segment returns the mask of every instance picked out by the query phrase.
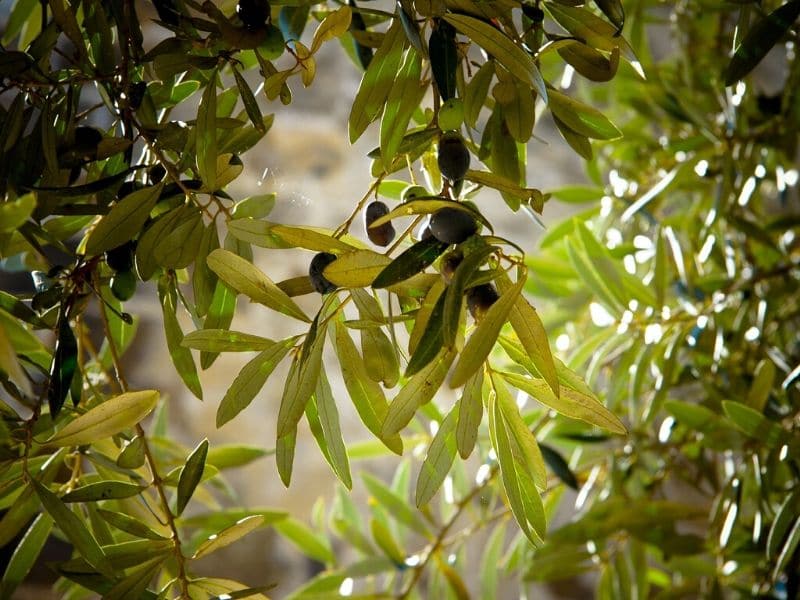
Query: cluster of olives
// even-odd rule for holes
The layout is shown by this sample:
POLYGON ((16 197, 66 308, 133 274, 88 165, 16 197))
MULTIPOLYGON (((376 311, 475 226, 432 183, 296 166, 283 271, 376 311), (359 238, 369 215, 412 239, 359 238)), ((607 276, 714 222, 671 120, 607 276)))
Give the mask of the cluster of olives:
POLYGON ((115 272, 110 281, 110 288, 114 297, 121 301, 128 301, 134 294, 136 289, 137 279, 133 269, 134 267, 134 254, 136 246, 136 242, 132 240, 105 252, 105 260, 107 265, 115 272))
MULTIPOLYGON (((481 319, 492 305, 498 300, 499 296, 497 291, 493 284, 489 283, 483 283, 468 288, 465 293, 468 310, 473 318, 477 321, 481 319)), ((440 260, 439 267, 441 273, 446 283, 449 285, 454 275, 456 270, 463 260, 463 254, 460 249, 456 248, 442 256, 440 260)))

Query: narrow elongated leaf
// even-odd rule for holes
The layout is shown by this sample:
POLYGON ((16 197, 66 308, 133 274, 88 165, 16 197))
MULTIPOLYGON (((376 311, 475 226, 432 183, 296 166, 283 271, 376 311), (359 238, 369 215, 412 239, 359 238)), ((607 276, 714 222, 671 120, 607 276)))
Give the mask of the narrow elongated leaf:
POLYGON ((621 435, 626 434, 626 428, 618 418, 594 397, 570 388, 562 386, 560 396, 556 397, 547 383, 541 379, 530 378, 512 373, 503 373, 503 377, 513 386, 525 392, 541 403, 566 416, 584 421, 621 435))
POLYGON ((495 72, 493 61, 486 61, 473 76, 467 85, 463 101, 465 123, 474 129, 476 127, 480 111, 484 104, 488 95, 490 84, 495 72))
POLYGON ((216 92, 217 74, 216 67, 210 75, 198 107, 196 126, 196 147, 198 172, 206 189, 211 190, 216 190, 216 170, 218 150, 217 145, 217 96, 216 92))
POLYGON ((295 339, 291 338, 275 344, 263 351, 245 365, 236 377, 220 403, 216 416, 216 427, 220 427, 232 419, 251 403, 254 397, 260 390, 275 368, 283 359, 294 344, 295 339))
POLYGON ((316 388, 317 379, 322 366, 322 354, 327 326, 327 321, 322 329, 317 329, 320 315, 318 315, 309 331, 300 356, 295 358, 292 371, 285 384, 278 415, 277 436, 279 438, 294 431, 303 414, 306 404, 316 388))
POLYGON ((348 122, 350 143, 354 143, 366 129, 369 124, 378 116, 390 92, 393 80, 400 64, 405 38, 401 25, 396 19, 387 31, 381 45, 373 57, 363 77, 353 103, 348 122))
POLYGON ((408 363, 405 373, 406 377, 410 377, 429 365, 437 356, 444 345, 443 319, 446 294, 442 292, 439 296, 424 325, 425 329, 420 338, 408 363))
POLYGON ((276 342, 267 338, 247 333, 222 329, 203 329, 186 334, 181 343, 184 347, 211 352, 241 352, 266 350, 274 346, 276 342))
POLYGON ((464 292, 470 279, 490 255, 494 252, 494 248, 481 241, 476 249, 473 245, 468 251, 464 243, 464 257, 458 265, 446 290, 443 311, 443 321, 442 325, 444 342, 448 347, 452 347, 455 343, 458 331, 458 326, 461 319, 464 292))
POLYGON ((602 113, 590 106, 582 103, 560 92, 551 89, 548 104, 554 115, 578 134, 590 138, 607 140, 621 137, 621 133, 602 113))
POLYGON ((451 388, 459 387, 465 383, 470 376, 478 370, 488 356, 496 341, 502 327, 507 321, 525 283, 525 278, 521 277, 514 285, 504 291, 500 297, 488 310, 465 345, 457 362, 449 384, 451 388))
MULTIPOLYGON (((524 349, 533 364, 550 387, 555 396, 559 396, 560 391, 558 376, 554 359, 550 350, 549 341, 543 324, 536 311, 521 294, 516 301, 509 317, 512 327, 524 349)), ((511 281, 505 276, 497 280, 500 289, 504 294, 511 286, 511 281)))
POLYGON ((205 468, 205 463, 209 445, 208 440, 204 439, 190 454, 180 472, 177 489, 176 510, 175 512, 176 516, 180 516, 191 498, 197 486, 200 482, 205 468))
POLYGON ((87 255, 96 255, 121 245, 133 238, 142 228, 163 189, 163 182, 156 185, 143 188, 130 193, 112 207, 108 214, 101 218, 90 232, 86 240, 85 251, 87 255))
POLYGON ((722 408, 726 415, 735 425, 749 436, 759 440, 771 448, 776 448, 788 441, 789 435, 782 427, 755 410, 741 403, 733 401, 722 401, 722 408))
POLYGON ((379 273, 372 283, 373 288, 384 288, 405 280, 420 272, 435 261, 449 245, 430 237, 413 245, 402 253, 396 258, 379 273))
POLYGON ((33 522, 15 549, 10 559, 0 582, 0 600, 7 600, 11 598, 15 590, 25 579, 38 558, 52 529, 53 519, 47 514, 41 513, 33 522))
POLYGON ((218 445, 209 449, 206 459, 206 464, 214 467, 220 470, 234 468, 246 465, 271 453, 271 452, 263 448, 256 446, 241 444, 226 444, 222 445, 218 445))
POLYGON ((548 93, 541 75, 531 56, 517 44, 496 28, 485 22, 470 16, 457 14, 446 14, 444 19, 482 48, 508 70, 512 74, 534 89, 544 99, 548 99, 548 93))
POLYGON ((100 508, 97 512, 103 519, 116 528, 129 534, 139 538, 155 540, 166 540, 167 538, 153 530, 140 519, 135 518, 123 513, 116 512, 100 508))
POLYGON ((460 400, 456 430, 456 441, 458 450, 462 459, 468 458, 474 449, 478 434, 478 430, 483 416, 482 392, 483 388, 483 371, 479 370, 466 381, 460 400))
POLYGON ((458 419, 460 402, 450 412, 441 424, 429 447, 418 476, 415 496, 416 506, 420 507, 428 503, 438 490, 445 479, 453 463, 456 453, 456 445, 455 432, 458 419))
POLYGON ((262 304, 279 312, 306 322, 311 321, 289 296, 279 288, 261 271, 250 262, 228 250, 216 249, 208 257, 207 261, 210 268, 227 284, 235 290, 262 304))
MULTIPOLYGON (((399 364, 396 350, 390 339, 378 325, 361 329, 362 354, 366 371, 372 381, 383 382, 388 389, 395 386, 399 377, 399 364)), ((365 290, 355 288, 352 292, 352 296, 362 319, 380 322, 384 320, 383 312, 377 300, 365 290)))
POLYGON ((569 467, 567 462, 559 452, 549 446, 543 444, 539 445, 544 460, 556 476, 565 484, 569 487, 575 490, 579 489, 578 481, 575 475, 569 467))
POLYGON ((103 594, 104 600, 126 600, 134 598, 147 598, 146 589, 156 574, 163 570, 163 563, 167 557, 163 555, 161 556, 156 556, 132 569, 121 579, 116 582, 111 589, 103 594))
MULTIPOLYGON (((297 436, 296 427, 283 436, 277 438, 276 443, 276 464, 282 483, 288 488, 291 481, 296 444, 296 438, 297 436)), ((293 371, 290 370, 290 376, 293 371)))
POLYGON ((315 32, 310 49, 311 53, 316 53, 323 43, 336 37, 340 37, 349 29, 352 18, 352 9, 348 5, 343 5, 336 10, 328 14, 320 24, 315 32))
POLYGON ((412 509, 405 499, 394 492, 385 485, 378 479, 365 471, 362 475, 362 479, 367 489, 371 495, 379 504, 385 508, 391 519, 395 520, 409 528, 426 537, 430 537, 430 531, 420 516, 419 512, 412 509))
POLYGON ((320 424, 332 466, 338 477, 348 489, 352 489, 352 481, 347 453, 340 426, 338 410, 325 372, 321 370, 314 395, 314 399, 320 424))
POLYGON ((126 498, 138 495, 146 488, 126 482, 109 480, 93 483, 76 488, 65 495, 60 499, 64 502, 88 502, 111 499, 119 499, 126 498))
POLYGON ((177 309, 177 292, 175 280, 166 274, 159 279, 158 290, 161 303, 165 334, 168 348, 173 364, 179 375, 188 388, 197 398, 202 400, 202 390, 193 357, 190 350, 182 345, 183 333, 178 322, 176 313, 177 309))
POLYGON ((337 355, 345 385, 361 420, 367 428, 380 438, 387 448, 398 454, 402 454, 402 442, 396 432, 385 436, 382 430, 382 424, 387 415, 388 405, 384 393, 379 384, 370 379, 366 372, 363 360, 359 354, 355 345, 343 324, 337 320, 335 331, 335 342, 337 355))
POLYGON ((73 512, 52 492, 45 485, 32 478, 31 483, 44 508, 61 531, 69 540, 84 559, 98 571, 108 577, 113 577, 113 569, 104 552, 80 518, 73 512))
POLYGON ((262 132, 266 131, 263 121, 263 117, 257 101, 247 82, 241 74, 238 69, 232 66, 234 77, 243 103, 248 116, 256 129, 262 132))
MULTIPOLYGON (((226 329, 230 327, 235 311, 237 294, 221 281, 217 281, 215 285, 213 296, 203 325, 204 329, 226 329)), ((206 369, 211 366, 218 355, 217 353, 209 352, 201 352, 200 360, 202 369, 206 369)))
POLYGON ((58 322, 58 336, 50 368, 50 379, 48 387, 48 405, 53 419, 59 414, 68 393, 77 369, 77 343, 69 323, 65 307, 60 310, 58 322))
POLYGON ((328 540, 322 536, 317 534, 303 523, 293 518, 289 517, 280 521, 273 525, 274 529, 289 541, 295 545, 307 556, 323 563, 329 563, 336 562, 328 540))
POLYGON ((454 353, 450 351, 441 351, 435 359, 409 379, 389 405, 389 409, 382 426, 382 432, 384 436, 396 434, 404 428, 411 420, 419 407, 431 400, 442 384, 453 361, 454 353))
POLYGON ((200 558, 229 545, 248 534, 264 525, 265 523, 264 517, 260 515, 253 515, 242 519, 233 525, 213 535, 199 546, 192 557, 194 559, 200 558))
POLYGON ((766 55, 769 51, 789 30, 800 15, 800 0, 789 0, 772 12, 761 18, 752 25, 736 50, 725 72, 725 85, 730 86, 745 77, 766 55))
POLYGON ((371 250, 356 250, 342 254, 334 261, 325 267, 323 274, 325 278, 340 287, 353 288, 361 288, 371 286, 376 278, 390 263, 391 259, 382 254, 377 253, 371 250))
POLYGON ((91 443, 97 440, 112 436, 138 423, 152 411, 159 399, 159 394, 155 389, 135 392, 127 392, 111 398, 89 410, 69 423, 52 437, 45 442, 50 445, 61 446, 77 446, 91 443))
POLYGON ((422 66, 421 57, 414 48, 407 48, 404 61, 399 70, 386 101, 384 112, 381 120, 380 137, 381 158, 385 165, 390 164, 396 155, 407 129, 412 115, 418 107, 427 87, 420 82, 422 66))

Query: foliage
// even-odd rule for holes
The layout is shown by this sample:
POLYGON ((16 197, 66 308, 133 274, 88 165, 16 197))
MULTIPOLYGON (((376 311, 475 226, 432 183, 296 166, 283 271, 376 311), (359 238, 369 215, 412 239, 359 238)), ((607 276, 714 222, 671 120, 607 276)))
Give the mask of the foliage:
POLYGON ((266 589, 194 574, 194 561, 269 525, 326 569, 291 597, 443 597, 495 597, 498 577, 545 583, 594 571, 597 597, 797 596, 800 537, 796 418, 800 372, 796 167, 800 109, 800 61, 795 54, 799 3, 630 2, 402 0, 388 11, 365 3, 278 2, 260 18, 259 2, 154 1, 156 21, 139 18, 147 7, 128 0, 16 2, 2 37, 0 256, 4 270, 29 271, 37 288, 31 296, 0 291, 0 411, 0 546, 16 543, 0 592, 10 598, 52 534, 72 544, 73 558, 53 566, 65 597, 262 597, 266 589), (282 360, 290 365, 279 404, 274 454, 282 481, 290 485, 298 427, 308 427, 342 486, 329 510, 317 510, 311 526, 278 510, 235 508, 204 512, 226 488, 221 471, 261 458, 267 451, 243 446, 183 448, 169 438, 159 391, 128 389, 125 356, 138 324, 123 303, 155 281, 169 355, 186 388, 202 399, 198 368, 207 369, 221 352, 255 352, 218 405, 217 426, 232 427, 282 360), (346 221, 333 230, 269 221, 274 194, 236 200, 224 190, 244 169, 241 157, 267 134, 274 118, 263 109, 315 83, 317 53, 336 39, 363 75, 350 112, 349 139, 376 134, 371 184, 346 221), (528 144, 545 114, 587 164, 592 184, 543 192, 527 183, 528 144), (499 194, 511 210, 539 216, 546 201, 587 205, 573 218, 549 227, 535 254, 497 236, 480 208, 485 188, 499 194), (230 329, 239 294, 296 324, 297 335, 278 341, 230 329), (275 282, 253 263, 253 245, 276 257, 292 251, 316 258, 310 276, 275 282), (377 198, 401 201, 371 227, 412 215, 412 226, 368 236, 387 249, 378 251, 350 231, 356 218, 377 198), (329 379, 339 372, 372 442, 347 445, 329 379), (787 74, 777 96, 761 93, 751 73, 774 46, 787 74), (403 456, 390 485, 363 471, 354 479, 350 462, 384 452, 403 456), (571 521, 546 531, 569 488, 579 489, 571 521), (308 316, 293 298, 320 291, 319 312, 308 316), (655 31, 673 45, 665 56, 652 56, 648 39, 655 31), (446 387, 461 390, 454 406, 431 401, 446 387), (348 490, 364 485, 370 507, 356 507, 348 490), (344 564, 333 543, 350 546, 356 558, 344 564), (408 449, 420 445, 426 453, 417 469, 408 449), (336 351, 337 369, 322 360, 326 345, 336 351), (543 299, 542 318, 522 290, 543 299), (548 336, 559 341, 564 362, 550 351, 548 336), (92 315, 99 315, 103 335, 89 331, 92 315), (183 331, 181 313, 189 315, 197 331, 183 331), (475 478, 464 461, 470 456, 481 465, 475 478), (477 547, 480 583, 471 581, 477 547), (569 85, 575 73, 593 84, 569 85), (189 106, 194 119, 178 120, 189 106))

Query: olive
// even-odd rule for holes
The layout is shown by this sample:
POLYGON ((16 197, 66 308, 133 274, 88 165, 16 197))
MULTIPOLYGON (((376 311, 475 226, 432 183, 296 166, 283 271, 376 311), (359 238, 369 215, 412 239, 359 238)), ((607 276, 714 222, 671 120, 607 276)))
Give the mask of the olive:
POLYGON ((461 180, 468 170, 470 162, 470 153, 459 134, 451 132, 443 135, 440 140, 437 158, 439 169, 443 176, 452 181, 461 180))
POLYGON ((236 8, 236 12, 244 25, 249 29, 258 29, 264 26, 270 16, 271 9, 268 0, 239 0, 236 8))
POLYGON ((138 109, 141 105, 147 88, 146 82, 139 81, 131 83, 128 90, 128 105, 134 110, 138 109))
POLYGON ((166 174, 166 168, 161 164, 157 164, 149 169, 148 175, 150 182, 154 185, 162 181, 166 174))
POLYGON ((477 321, 481 319, 492 305, 498 300, 499 296, 494 286, 490 283, 485 283, 469 288, 466 292, 467 307, 473 318, 477 321))
POLYGON ((117 199, 122 199, 134 192, 144 187, 142 183, 138 181, 134 180, 132 181, 126 181, 122 183, 118 190, 116 195, 117 199))
POLYGON ((403 202, 408 202, 416 199, 422 197, 430 196, 431 195, 427 189, 422 186, 416 185, 412 185, 405 189, 402 194, 402 198, 401 198, 403 202))
POLYGON ((375 201, 367 206, 365 212, 365 219, 367 236, 372 243, 381 246, 388 246, 395 238, 396 232, 391 222, 387 222, 376 227, 371 227, 372 223, 389 213, 389 209, 386 204, 380 201, 375 201))
POLYGON ((538 24, 542 23, 544 19, 545 15, 543 10, 537 6, 533 6, 525 4, 523 4, 522 7, 523 14, 530 19, 533 23, 538 24))
POLYGON ((455 208, 443 208, 432 215, 430 222, 430 228, 433 235, 439 241, 450 244, 457 244, 464 241, 473 235, 478 231, 478 225, 474 219, 466 212, 455 208))
POLYGON ((443 103, 438 112, 438 124, 440 129, 444 131, 459 129, 463 123, 464 115, 463 103, 461 99, 457 98, 450 98, 443 103))
POLYGON ((270 60, 276 59, 282 55, 285 47, 285 42, 283 34, 279 28, 269 23, 266 27, 264 39, 259 47, 260 52, 265 59, 270 60))
POLYGON ((440 268, 441 273, 446 283, 450 283, 457 268, 463 259, 463 253, 458 250, 453 250, 444 255, 441 259, 440 268))
POLYGON ((132 270, 118 271, 111 279, 110 286, 113 295, 119 300, 124 302, 128 300, 134 295, 136 288, 136 277, 132 270))
POLYGON ((134 259, 134 254, 136 243, 132 240, 105 252, 105 258, 106 262, 111 269, 117 272, 129 271, 133 267, 134 259))
POLYGON ((317 292, 321 294, 326 294, 336 290, 338 286, 332 283, 323 276, 323 269, 336 260, 336 255, 325 252, 320 252, 314 256, 309 267, 309 275, 312 285, 317 292))

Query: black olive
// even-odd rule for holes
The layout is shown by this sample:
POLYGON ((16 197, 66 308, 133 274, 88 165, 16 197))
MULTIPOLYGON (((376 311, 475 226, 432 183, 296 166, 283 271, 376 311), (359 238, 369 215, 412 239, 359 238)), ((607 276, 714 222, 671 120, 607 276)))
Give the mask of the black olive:
POLYGON ((157 164, 149 169, 148 175, 150 182, 154 185, 162 181, 166 174, 166 168, 161 164, 157 164))
POLYGON ((146 82, 135 82, 130 84, 128 91, 128 105, 134 110, 139 109, 145 94, 147 86, 146 82))
POLYGON ((443 277, 447 283, 450 283, 455 271, 463 259, 463 253, 458 250, 453 250, 444 255, 441 259, 440 266, 440 270, 443 277))
POLYGON ((128 300, 134 295, 136 288, 136 277, 132 270, 125 270, 116 273, 111 279, 110 286, 112 293, 117 299, 124 302, 128 300))
POLYGON ((442 175, 451 181, 461 180, 468 170, 470 162, 470 153, 459 134, 449 133, 442 136, 440 140, 437 159, 439 168, 442 175))
POLYGON ((443 208, 432 215, 430 222, 430 228, 433 235, 437 240, 449 244, 457 244, 464 241, 473 235, 478 231, 478 225, 474 219, 466 212, 455 208, 443 208))
POLYGON ((136 243, 132 240, 105 252, 105 258, 106 262, 111 269, 117 272, 124 272, 132 269, 134 261, 134 254, 136 243))
POLYGON ((525 4, 522 4, 522 10, 523 14, 530 19, 533 23, 538 24, 542 23, 544 19, 545 15, 543 10, 537 6, 533 6, 525 4))
POLYGON ((327 280, 323 275, 323 271, 328 265, 336 260, 336 256, 330 253, 320 252, 314 256, 309 267, 309 275, 312 285, 317 292, 321 294, 326 294, 336 290, 338 286, 327 280))
POLYGON ((365 212, 365 219, 367 236, 372 243, 381 246, 388 246, 395 238, 396 232, 391 222, 387 222, 377 227, 369 227, 375 221, 389 213, 389 209, 386 204, 380 201, 375 201, 367 206, 365 212))
POLYGON ((270 16, 271 9, 268 0, 239 0, 236 9, 237 14, 246 28, 250 29, 258 29, 264 26, 270 16))
POLYGON ((467 306, 470 313, 476 321, 481 319, 492 305, 498 300, 499 296, 494 286, 490 283, 486 283, 469 288, 466 292, 467 306))

